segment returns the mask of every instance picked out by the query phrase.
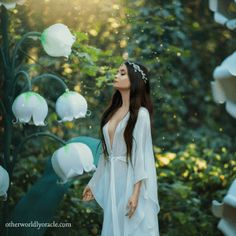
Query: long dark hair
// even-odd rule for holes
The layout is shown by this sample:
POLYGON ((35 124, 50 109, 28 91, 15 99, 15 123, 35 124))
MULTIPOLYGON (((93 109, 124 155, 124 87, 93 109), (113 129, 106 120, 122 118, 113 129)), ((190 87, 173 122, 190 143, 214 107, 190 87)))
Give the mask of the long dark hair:
MULTIPOLYGON (((127 154, 126 158, 127 162, 129 157, 132 165, 131 155, 132 151, 133 128, 134 129, 138 114, 139 108, 142 106, 148 109, 150 116, 151 124, 151 130, 153 125, 153 106, 150 95, 149 73, 146 67, 140 64, 135 62, 135 64, 139 65, 145 74, 148 79, 145 83, 140 72, 134 70, 133 66, 128 63, 129 62, 124 62, 127 68, 128 74, 130 81, 130 104, 129 108, 130 116, 126 127, 124 133, 124 139, 126 144, 127 150, 127 154)), ((100 134, 102 145, 104 157, 108 161, 108 153, 104 137, 102 130, 103 127, 110 119, 122 104, 122 98, 119 90, 115 90, 111 100, 104 112, 101 119, 100 130, 100 134)))

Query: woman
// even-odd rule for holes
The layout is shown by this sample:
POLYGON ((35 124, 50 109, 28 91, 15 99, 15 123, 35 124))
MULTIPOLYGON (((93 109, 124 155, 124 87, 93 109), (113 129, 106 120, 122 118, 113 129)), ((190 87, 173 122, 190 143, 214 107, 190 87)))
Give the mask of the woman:
POLYGON ((89 201, 95 199, 103 209, 104 214, 102 231, 101 236, 159 236, 159 228, 157 215, 160 209, 158 201, 157 190, 157 181, 151 134, 150 112, 152 114, 152 105, 150 97, 150 91, 147 68, 139 64, 127 61, 120 66, 114 81, 114 86, 116 90, 112 98, 111 103, 108 108, 103 114, 101 124, 102 137, 101 137, 103 152, 99 159, 96 171, 91 179, 83 191, 83 201, 89 201))

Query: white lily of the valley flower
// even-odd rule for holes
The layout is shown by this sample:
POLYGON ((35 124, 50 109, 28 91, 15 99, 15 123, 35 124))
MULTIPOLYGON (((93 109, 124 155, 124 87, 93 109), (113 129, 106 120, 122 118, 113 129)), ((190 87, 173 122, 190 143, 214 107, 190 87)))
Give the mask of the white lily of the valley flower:
POLYGON ((12 9, 16 7, 16 4, 23 5, 25 1, 26 0, 22 0, 8 1, 10 0, 6 1, 7 0, 3 1, 4 0, 0 1, 0 6, 3 5, 9 10, 10 9, 12 9))
POLYGON ((215 216, 221 218, 219 222, 217 227, 227 236, 235 236, 236 234, 236 179, 235 179, 230 187, 230 188, 227 194, 223 199, 223 203, 219 203, 218 201, 214 200, 212 202, 212 211, 215 216))
POLYGON ((236 69, 235 65, 236 59, 236 52, 234 52, 234 53, 225 59, 220 66, 216 67, 214 71, 213 76, 215 80, 214 83, 212 80, 211 85, 214 101, 217 103, 222 103, 226 102, 226 110, 232 117, 236 118, 236 69))
POLYGON ((71 53, 71 48, 76 39, 77 38, 73 35, 72 35, 69 29, 66 25, 59 23, 58 23, 51 26, 44 30, 42 34, 40 39, 43 47, 47 54, 54 57, 59 57, 63 56, 67 58, 71 53))
POLYGON ((214 13, 214 20, 218 23, 224 25, 226 25, 227 28, 232 30, 236 28, 236 15, 234 12, 230 11, 229 6, 230 8, 230 4, 236 4, 236 1, 234 0, 226 0, 228 1, 222 0, 209 0, 209 7, 214 13))
POLYGON ((61 179, 63 184, 74 177, 79 176, 77 175, 82 175, 84 171, 88 172, 92 171, 96 169, 96 167, 93 163, 93 155, 91 150, 86 144, 77 142, 75 143, 70 143, 60 148, 54 152, 51 159, 52 165, 53 168, 55 172, 61 179))
POLYGON ((85 117, 87 113, 87 102, 85 98, 83 96, 76 92, 72 91, 68 91, 64 93, 57 99, 56 104, 56 111, 59 116, 62 120, 61 120, 57 122, 71 121, 78 118, 85 117))
POLYGON ((4 199, 4 201, 7 197, 7 191, 9 187, 9 175, 7 171, 1 166, 0 167, 0 196, 5 198, 4 199))
POLYGON ((33 118, 33 123, 37 126, 43 126, 45 125, 44 121, 47 115, 48 111, 48 106, 46 101, 42 96, 37 93, 33 92, 26 92, 17 96, 13 103, 12 108, 12 110, 15 116, 17 121, 24 123, 29 123, 32 116, 33 118))

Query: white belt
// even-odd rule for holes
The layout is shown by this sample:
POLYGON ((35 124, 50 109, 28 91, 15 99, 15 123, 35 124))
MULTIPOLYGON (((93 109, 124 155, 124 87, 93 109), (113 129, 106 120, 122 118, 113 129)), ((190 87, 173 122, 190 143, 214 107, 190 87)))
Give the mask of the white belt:
POLYGON ((115 160, 119 160, 124 162, 128 162, 126 160, 126 156, 125 155, 117 156, 111 154, 110 156, 109 154, 109 161, 115 160))

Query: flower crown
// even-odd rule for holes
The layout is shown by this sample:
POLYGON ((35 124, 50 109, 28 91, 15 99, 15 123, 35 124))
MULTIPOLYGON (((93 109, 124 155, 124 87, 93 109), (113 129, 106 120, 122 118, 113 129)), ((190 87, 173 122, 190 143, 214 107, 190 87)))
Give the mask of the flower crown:
POLYGON ((134 63, 127 61, 128 64, 133 66, 135 72, 137 72, 137 71, 141 73, 142 74, 142 78, 144 81, 145 84, 147 80, 148 80, 145 74, 141 68, 140 67, 140 66, 134 63))

